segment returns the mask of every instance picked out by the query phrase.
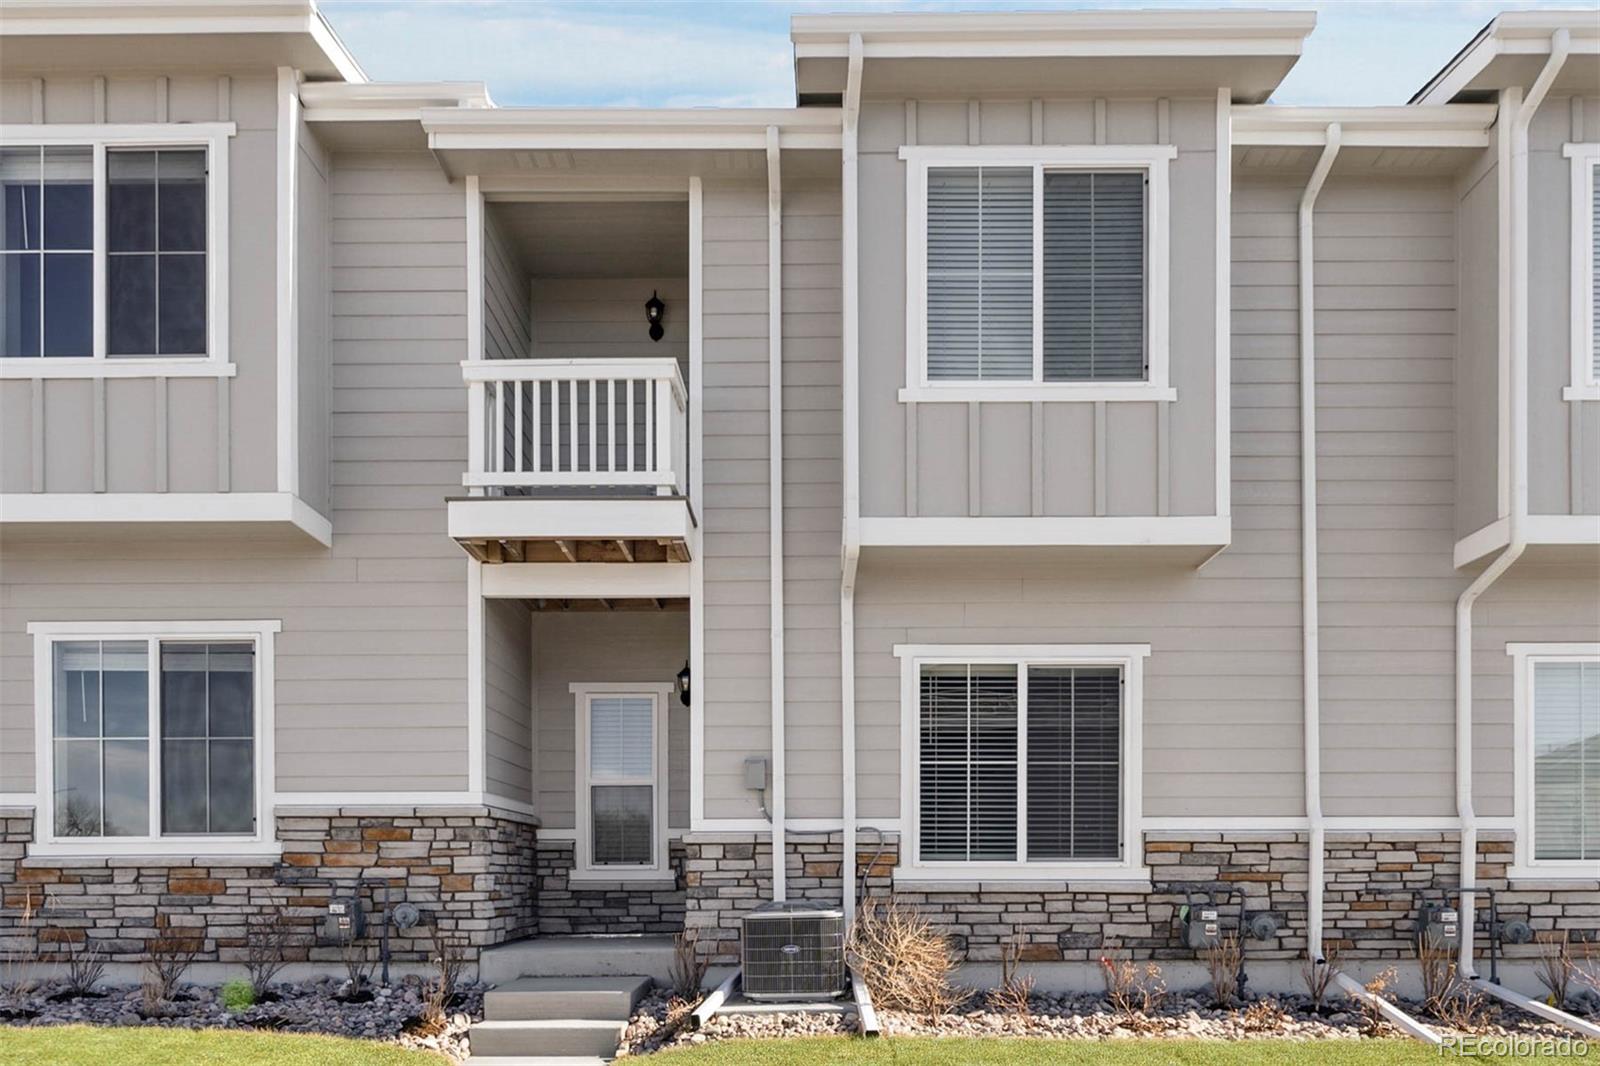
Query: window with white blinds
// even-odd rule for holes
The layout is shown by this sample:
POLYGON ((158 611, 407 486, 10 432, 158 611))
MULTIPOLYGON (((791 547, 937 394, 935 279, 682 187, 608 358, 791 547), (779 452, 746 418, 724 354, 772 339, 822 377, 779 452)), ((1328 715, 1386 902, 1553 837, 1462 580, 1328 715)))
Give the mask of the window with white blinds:
POLYGON ((1600 863, 1600 660, 1536 660, 1532 665, 1532 799, 1533 859, 1540 861, 1600 863))
POLYGON ((925 372, 928 383, 1141 383, 1151 380, 1148 310, 1150 303, 1150 179, 1148 169, 1061 169, 1038 165, 927 166, 925 185, 925 372))
POLYGON ((922 663, 917 674, 916 830, 918 863, 1021 864, 1122 860, 1123 856, 1123 765, 1124 665, 1070 665, 1020 661, 1005 663, 922 663))
POLYGON ((671 685, 620 686, 594 683, 572 685, 577 705, 576 783, 577 877, 588 871, 596 880, 656 874, 665 867, 665 786, 662 776, 666 760, 666 695, 671 685))

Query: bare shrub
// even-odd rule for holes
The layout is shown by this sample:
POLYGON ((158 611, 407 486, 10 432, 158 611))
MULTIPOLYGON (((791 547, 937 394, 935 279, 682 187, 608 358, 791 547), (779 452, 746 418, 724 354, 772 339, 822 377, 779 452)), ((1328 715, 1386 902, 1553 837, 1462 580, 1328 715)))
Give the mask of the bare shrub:
POLYGON ((674 936, 672 961, 669 974, 672 991, 677 998, 691 1004, 699 1000, 709 961, 697 951, 697 936, 693 931, 685 929, 674 936))
POLYGON ((1217 1006, 1224 1009, 1231 1007, 1238 998, 1240 989, 1240 972, 1243 948, 1239 935, 1233 932, 1222 932, 1205 953, 1213 997, 1217 1006))
POLYGON ((425 987, 421 1014, 425 1033, 437 1032, 445 1027, 448 1011, 467 960, 465 946, 459 939, 446 933, 435 924, 428 957, 435 968, 434 976, 425 987))
POLYGON ((0 993, 19 998, 28 995, 37 986, 40 950, 37 931, 34 927, 41 909, 36 901, 33 886, 25 886, 16 919, 9 932, 10 936, 21 942, 22 946, 6 951, 3 968, 0 972, 0 993))
POLYGON ((1567 932, 1561 931, 1539 937, 1543 947, 1536 963, 1535 974, 1550 994, 1549 1003, 1558 1008, 1567 1002, 1577 966, 1572 957, 1567 932))
POLYGON ((1482 1025, 1487 1015, 1487 1001, 1457 969, 1454 948, 1421 934, 1415 942, 1423 993, 1423 1004, 1428 1013, 1451 1027, 1462 1030, 1474 1030, 1482 1025))
POLYGON ((1270 997, 1253 1002, 1241 1013, 1240 1022, 1244 1030, 1252 1032, 1276 1032, 1286 1023, 1288 1016, 1276 999, 1270 997))
POLYGON ((245 967, 255 1001, 260 1003, 268 993, 274 979, 287 963, 289 953, 298 943, 300 938, 283 910, 279 908, 271 915, 250 920, 246 930, 246 952, 245 967))
POLYGON ((165 915, 159 915, 156 921, 159 936, 148 942, 144 978, 142 984, 144 1002, 148 1013, 159 1013, 163 1005, 173 998, 181 980, 200 952, 203 942, 200 938, 173 928, 165 915))
POLYGON ((1332 943, 1324 943, 1323 958, 1319 961, 1308 958, 1303 961, 1302 974, 1314 1011, 1321 1011, 1334 975, 1338 972, 1341 955, 1339 947, 1332 943))
POLYGON ((366 944, 359 938, 352 936, 340 945, 340 961, 346 972, 348 984, 345 993, 346 998, 354 997, 362 993, 371 980, 376 961, 370 957, 366 944))
POLYGON ((867 986, 875 1003, 886 1009, 914 1012, 933 1018, 949 1012, 967 997, 952 987, 950 978, 956 965, 947 939, 914 910, 891 900, 863 905, 850 933, 846 951, 851 964, 867 986))
POLYGON ((1363 985, 1368 996, 1357 999, 1365 1017, 1369 1031, 1376 1031, 1385 1023, 1386 1019, 1381 1009, 1380 1003, 1393 1003, 1395 999, 1393 988, 1398 978, 1396 967, 1388 966, 1363 985))
POLYGON ((1131 1017, 1136 1014, 1151 1015, 1159 1011, 1164 1003, 1167 989, 1159 966, 1153 962, 1148 963, 1141 969, 1133 960, 1102 956, 1099 961, 1107 998, 1116 1010, 1131 1017))
POLYGON ((1020 931, 1014 930, 1011 940, 1002 945, 1001 962, 1001 981, 998 987, 990 990, 987 996, 987 1003, 991 1010, 1018 1016, 1025 1019, 1031 1016, 1031 996, 1035 983, 1034 976, 1019 974, 1019 970, 1024 940, 1020 931))
POLYGON ((74 995, 81 996, 88 994, 103 975, 108 962, 98 945, 86 939, 69 942, 64 960, 66 989, 74 995))

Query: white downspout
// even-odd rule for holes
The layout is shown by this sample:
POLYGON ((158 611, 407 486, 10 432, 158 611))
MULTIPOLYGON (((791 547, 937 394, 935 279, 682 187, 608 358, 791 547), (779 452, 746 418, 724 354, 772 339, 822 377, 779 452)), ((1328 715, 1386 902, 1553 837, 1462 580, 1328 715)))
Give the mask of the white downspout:
POLYGON ((1337 122, 1326 128, 1324 147, 1302 195, 1298 212, 1299 347, 1302 557, 1301 561, 1304 778, 1306 812, 1309 828, 1307 902, 1307 954, 1312 961, 1322 961, 1325 831, 1320 796, 1320 669, 1317 516, 1314 264, 1314 206, 1341 147, 1342 128, 1337 122))
POLYGON ((1511 498, 1508 519, 1508 543, 1500 555, 1462 592, 1457 602, 1455 654, 1456 797, 1460 842, 1460 941, 1458 968, 1466 977, 1476 975, 1473 955, 1478 827, 1473 803, 1472 660, 1472 610, 1477 599, 1515 563, 1527 547, 1525 520, 1528 512, 1527 411, 1528 344, 1528 126, 1570 52, 1570 32, 1563 28, 1552 35, 1550 56, 1535 82, 1510 119, 1509 129, 1511 168, 1500 180, 1510 182, 1511 221, 1509 283, 1511 287, 1509 345, 1509 376, 1511 498))
POLYGON ((847 925, 854 921, 856 903, 856 749, 854 651, 854 589, 860 549, 859 432, 859 377, 858 138, 863 48, 860 34, 850 34, 846 90, 843 96, 841 201, 842 229, 841 271, 842 285, 841 324, 843 447, 842 451, 843 517, 840 634, 841 649, 842 905, 847 925))
POLYGON ((779 127, 770 125, 765 132, 768 187, 769 449, 769 495, 771 731, 771 773, 770 802, 772 865, 772 899, 777 902, 786 900, 785 699, 782 366, 782 225, 781 151, 779 127))

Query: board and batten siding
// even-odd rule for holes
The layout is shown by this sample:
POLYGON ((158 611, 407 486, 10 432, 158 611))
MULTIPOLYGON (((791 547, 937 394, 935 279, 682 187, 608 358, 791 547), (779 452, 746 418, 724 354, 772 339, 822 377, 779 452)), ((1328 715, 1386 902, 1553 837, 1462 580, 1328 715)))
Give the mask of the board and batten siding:
POLYGON ((465 394, 458 367, 466 352, 465 286, 448 280, 465 276, 464 196, 426 153, 336 155, 332 171, 332 318, 331 504, 335 538, 331 550, 306 542, 193 536, 29 539, 7 538, 0 584, 0 793, 33 790, 32 643, 25 624, 37 620, 281 619, 276 645, 277 789, 287 799, 297 792, 450 791, 467 789, 466 670, 466 567, 460 548, 446 536, 444 498, 458 494, 465 463, 465 394))
MULTIPOLYGON (((238 369, 233 378, 13 379, 0 381, 0 493, 270 492, 276 490, 276 170, 277 86, 272 75, 247 74, 228 77, 224 89, 216 76, 51 77, 41 80, 44 123, 155 123, 163 111, 170 123, 232 121, 238 128, 229 140, 229 359, 238 369), (34 483, 35 464, 42 469, 42 484, 34 483), (164 450, 166 469, 157 467, 164 450)), ((0 79, 0 122, 25 125, 36 122, 32 79, 0 79)))
POLYGON ((863 104, 860 147, 862 312, 861 329, 862 512, 867 516, 980 516, 1209 515, 1215 513, 1215 333, 1216 97, 933 101, 872 100, 863 104), (1170 382, 1179 396, 1163 420, 1157 402, 902 403, 897 394, 906 381, 906 359, 921 360, 906 347, 906 165, 897 156, 902 145, 1031 145, 1036 102, 1041 145, 1173 144, 1179 152, 1170 165, 1170 382), (1096 486, 1096 468, 1104 465, 1106 483, 1096 486), (1105 464, 1092 459, 1103 446, 1105 464))
MULTIPOLYGON (((672 683, 689 654, 689 626, 687 610, 531 612, 534 707, 535 808, 545 829, 574 829, 577 704, 570 687, 574 683, 672 683)), ((689 711, 674 694, 668 697, 668 828, 679 830, 689 827, 689 711)))

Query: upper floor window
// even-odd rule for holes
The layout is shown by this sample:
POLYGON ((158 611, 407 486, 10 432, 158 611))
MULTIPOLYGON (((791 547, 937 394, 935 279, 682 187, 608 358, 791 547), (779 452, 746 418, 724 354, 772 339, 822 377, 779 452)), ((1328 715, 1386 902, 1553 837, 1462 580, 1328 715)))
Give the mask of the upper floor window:
POLYGON ((14 126, 0 152, 0 353, 13 373, 101 372, 117 359, 131 362, 174 361, 198 370, 225 361, 225 258, 214 251, 226 247, 226 139, 233 131, 232 124, 175 124, 156 126, 42 126, 27 133, 35 143, 18 141, 14 126))
POLYGON ((1167 313, 1166 168, 1175 151, 1167 146, 1086 148, 904 148, 901 153, 908 165, 908 399, 965 399, 1006 389, 1018 399, 1167 399, 1167 313))
POLYGON ((1515 661, 1515 698, 1516 811, 1518 819, 1517 866, 1527 876, 1561 877, 1567 874, 1592 880, 1600 866, 1600 646, 1589 644, 1511 644, 1508 649, 1515 661))
POLYGON ((1600 282, 1595 268, 1600 261, 1600 143, 1572 143, 1563 148, 1571 163, 1571 360, 1571 383, 1565 394, 1568 400, 1600 400, 1600 282))

